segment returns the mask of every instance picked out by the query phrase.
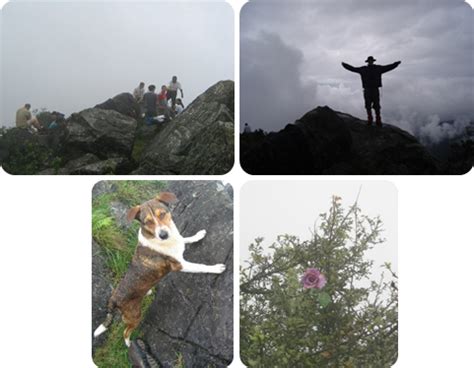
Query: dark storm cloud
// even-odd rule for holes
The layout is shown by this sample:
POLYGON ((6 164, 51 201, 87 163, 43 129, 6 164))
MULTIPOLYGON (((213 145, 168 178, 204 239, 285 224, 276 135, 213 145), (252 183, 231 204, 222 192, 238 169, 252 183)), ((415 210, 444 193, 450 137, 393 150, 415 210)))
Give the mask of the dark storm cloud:
POLYGON ((315 87, 304 85, 300 79, 300 69, 303 59, 301 51, 283 43, 278 35, 262 32, 255 38, 241 38, 241 82, 245 87, 241 92, 241 105, 246 107, 241 110, 241 124, 247 123, 252 127, 258 127, 270 131, 274 125, 275 121, 286 122, 291 122, 298 118, 302 111, 310 107, 314 100, 315 92, 315 87))
MULTIPOLYGON (((340 64, 342 60, 356 66, 365 65, 364 61, 368 55, 374 55, 378 64, 388 64, 398 60, 403 60, 399 68, 383 76, 382 111, 386 121, 400 126, 426 140, 436 140, 449 134, 445 129, 435 127, 434 121, 457 119, 457 127, 474 118, 472 103, 474 98, 473 43, 473 13, 471 8, 461 0, 376 1, 362 0, 302 2, 290 1, 281 3, 259 0, 247 4, 242 11, 241 32, 244 38, 252 38, 258 42, 261 32, 269 32, 279 36, 284 44, 290 45, 295 53, 298 49, 303 57, 300 61, 296 79, 308 84, 316 84, 318 92, 310 106, 328 105, 334 109, 347 112, 361 117, 365 117, 360 77, 343 69, 340 64)), ((249 59, 248 64, 241 64, 241 74, 245 75, 252 59, 251 55, 246 55, 246 48, 241 48, 242 60, 249 59)), ((279 129, 289 121, 274 119, 272 131, 279 129)), ((266 79, 272 79, 272 84, 282 78, 281 73, 272 75, 268 70, 266 79)), ((263 114, 268 108, 265 101, 261 101, 260 110, 263 114)), ((242 95, 247 91, 246 80, 242 80, 242 95)), ((259 59, 265 59, 265 54, 259 53, 259 59)), ((247 107, 242 102, 242 115, 247 107)), ((306 110, 295 115, 302 115, 306 110)))

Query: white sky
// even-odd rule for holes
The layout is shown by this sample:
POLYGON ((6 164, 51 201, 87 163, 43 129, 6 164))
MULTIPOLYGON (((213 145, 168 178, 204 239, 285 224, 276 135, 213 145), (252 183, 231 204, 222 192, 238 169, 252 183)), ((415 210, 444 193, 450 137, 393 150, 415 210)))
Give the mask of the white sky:
POLYGON ((354 66, 365 65, 366 56, 373 55, 377 60, 377 64, 385 65, 401 60, 402 64, 395 70, 384 74, 381 103, 384 120, 418 135, 427 135, 434 139, 443 134, 434 127, 422 130, 423 125, 441 120, 453 119, 474 120, 474 101, 473 10, 462 0, 407 0, 391 1, 373 0, 263 1, 247 2, 241 13, 241 126, 246 122, 254 128, 261 128, 267 131, 277 131, 317 106, 327 106, 365 119, 365 114, 360 76, 341 68, 342 60, 354 66))
POLYGON ((327 213, 330 207, 332 195, 342 196, 342 204, 345 209, 351 206, 355 200, 360 187, 362 187, 359 199, 359 206, 364 214, 373 217, 379 215, 383 223, 383 236, 387 241, 377 246, 371 251, 367 252, 367 258, 375 260, 374 271, 374 278, 378 280, 380 273, 379 265, 391 261, 394 271, 398 270, 397 252, 397 190, 393 184, 383 181, 279 181, 251 181, 244 185, 241 190, 240 231, 240 258, 242 266, 249 257, 248 247, 256 238, 261 237, 266 238, 262 244, 266 248, 276 241, 277 236, 286 234, 298 236, 302 241, 311 239, 311 231, 320 213, 327 213))
POLYGON ((234 15, 231 6, 222 1, 136 2, 59 2, 33 3, 17 1, 7 3, 2 10, 2 111, 0 125, 13 125, 15 111, 27 102, 31 103, 33 109, 43 107, 69 114, 95 105, 121 92, 132 92, 140 81, 159 86, 168 83, 173 75, 177 75, 184 89, 184 103, 189 104, 196 97, 219 80, 234 79, 234 15))

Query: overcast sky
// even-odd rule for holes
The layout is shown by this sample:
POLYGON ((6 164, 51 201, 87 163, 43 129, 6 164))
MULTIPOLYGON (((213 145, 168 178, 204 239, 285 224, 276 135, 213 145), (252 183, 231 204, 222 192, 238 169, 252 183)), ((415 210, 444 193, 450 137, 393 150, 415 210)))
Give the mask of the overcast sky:
POLYGON ((374 279, 378 279, 380 272, 379 266, 386 262, 391 262, 395 272, 398 268, 397 253, 397 191, 393 184, 383 181, 377 182, 335 181, 251 181, 244 185, 241 192, 240 227, 240 244, 241 264, 245 265, 245 261, 249 259, 248 247, 256 238, 261 237, 265 239, 262 245, 267 249, 276 240, 277 236, 286 234, 298 236, 302 241, 311 239, 311 231, 320 213, 327 213, 331 205, 331 199, 333 195, 342 196, 342 205, 346 210, 355 202, 360 188, 361 192, 358 202, 363 214, 373 217, 378 216, 382 219, 384 232, 382 234, 387 241, 368 253, 366 259, 373 259, 376 265, 374 269, 374 279))
POLYGON ((382 116, 387 123, 393 123, 419 136, 431 136, 434 140, 439 136, 453 133, 436 127, 439 120, 458 119, 457 130, 463 129, 468 119, 473 119, 474 82, 473 43, 473 10, 462 0, 403 0, 399 1, 351 0, 286 1, 281 3, 260 0, 247 3, 241 13, 241 124, 248 123, 253 127, 275 132, 295 120, 314 107, 327 105, 336 110, 345 112, 366 119, 360 76, 342 68, 341 61, 357 66, 362 66, 368 55, 373 55, 379 64, 385 65, 401 60, 403 64, 383 76, 382 104, 382 116))
POLYGON ((222 1, 206 2, 155 2, 142 3, 134 2, 117 3, 113 2, 59 2, 41 3, 9 2, 2 10, 2 110, 0 126, 14 124, 15 111, 27 102, 31 103, 33 108, 44 107, 69 114, 94 105, 125 91, 131 92, 142 81, 160 86, 168 83, 173 75, 177 75, 184 89, 184 103, 188 104, 209 87, 220 80, 233 79, 234 63, 234 16, 231 6, 222 1))

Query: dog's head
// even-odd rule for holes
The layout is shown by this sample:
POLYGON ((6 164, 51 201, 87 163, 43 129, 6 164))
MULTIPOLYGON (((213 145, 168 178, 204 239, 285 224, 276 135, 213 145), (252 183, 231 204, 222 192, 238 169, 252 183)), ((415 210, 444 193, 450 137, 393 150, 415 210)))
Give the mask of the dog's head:
POLYGON ((172 193, 166 192, 162 192, 153 199, 134 207, 129 210, 127 217, 129 221, 136 219, 141 223, 141 232, 143 236, 149 239, 155 238, 163 241, 169 238, 173 229, 173 224, 169 206, 177 200, 176 196, 172 193))

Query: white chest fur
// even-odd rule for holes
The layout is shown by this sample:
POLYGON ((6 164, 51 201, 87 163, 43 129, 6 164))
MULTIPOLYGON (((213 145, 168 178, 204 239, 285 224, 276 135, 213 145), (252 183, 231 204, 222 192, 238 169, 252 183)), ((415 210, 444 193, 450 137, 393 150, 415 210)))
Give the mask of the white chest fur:
POLYGON ((175 225, 173 223, 171 230, 169 238, 162 240, 158 238, 151 238, 151 239, 144 237, 140 229, 138 233, 139 246, 144 246, 164 255, 172 257, 179 261, 183 261, 183 256, 185 249, 185 243, 183 237, 179 233, 175 225))

